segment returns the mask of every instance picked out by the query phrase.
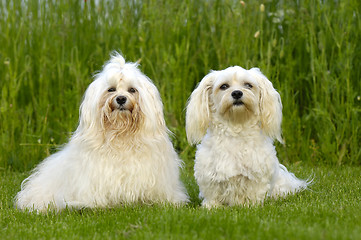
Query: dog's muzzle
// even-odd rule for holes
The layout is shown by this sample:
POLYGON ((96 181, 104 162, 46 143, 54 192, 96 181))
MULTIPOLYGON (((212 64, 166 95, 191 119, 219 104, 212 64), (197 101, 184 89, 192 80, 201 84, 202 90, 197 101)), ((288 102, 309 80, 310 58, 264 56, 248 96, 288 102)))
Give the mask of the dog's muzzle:
POLYGON ((119 106, 119 110, 126 110, 126 108, 124 106, 127 101, 127 97, 123 96, 118 96, 116 99, 116 101, 119 106))
POLYGON ((238 105, 242 105, 244 104, 240 99, 242 98, 243 94, 243 92, 239 90, 236 90, 232 92, 231 95, 234 100, 233 105, 240 106, 238 105))

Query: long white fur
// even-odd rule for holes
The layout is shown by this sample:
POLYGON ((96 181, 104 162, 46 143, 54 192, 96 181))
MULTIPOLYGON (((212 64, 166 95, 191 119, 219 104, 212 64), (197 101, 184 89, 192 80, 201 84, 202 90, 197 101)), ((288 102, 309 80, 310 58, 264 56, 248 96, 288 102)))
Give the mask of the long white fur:
POLYGON ((273 143, 274 139, 283 142, 281 135, 282 105, 278 92, 273 88, 272 84, 261 72, 257 67, 249 70, 236 66, 219 71, 213 71, 204 77, 192 94, 188 103, 186 115, 186 129, 188 141, 192 144, 200 143, 197 147, 195 159, 194 174, 200 189, 200 196, 204 199, 202 205, 209 208, 221 205, 246 205, 262 203, 267 196, 275 198, 306 189, 310 182, 296 178, 294 174, 287 171, 286 167, 279 163, 273 143), (233 91, 242 91, 243 95, 241 99, 242 105, 235 105, 235 100, 231 95, 233 91), (219 88, 225 83, 229 86, 225 91, 219 88))
POLYGON ((80 108, 80 118, 78 127, 69 141, 60 151, 48 157, 35 168, 30 176, 23 181, 20 192, 16 196, 16 206, 20 209, 27 209, 42 212, 48 209, 60 210, 65 208, 108 207, 129 203, 164 203, 181 204, 188 201, 186 191, 179 179, 179 169, 181 162, 173 148, 164 119, 162 102, 158 91, 150 79, 140 72, 135 63, 126 63, 123 57, 115 52, 87 89, 80 108), (124 106, 132 111, 119 111, 114 99, 119 95, 126 96, 130 101, 124 106), (107 92, 110 87, 116 88, 115 92, 107 92), (136 93, 129 92, 130 87, 136 89, 136 93))

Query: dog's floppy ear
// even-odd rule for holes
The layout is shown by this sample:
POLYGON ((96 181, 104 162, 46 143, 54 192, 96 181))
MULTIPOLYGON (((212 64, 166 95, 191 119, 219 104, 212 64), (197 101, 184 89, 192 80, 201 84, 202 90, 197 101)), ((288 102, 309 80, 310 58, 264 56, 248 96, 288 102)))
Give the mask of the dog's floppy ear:
POLYGON ((264 132, 273 139, 277 139, 281 143, 283 143, 281 126, 282 120, 282 105, 280 96, 278 92, 274 89, 272 84, 262 73, 258 68, 253 68, 249 70, 252 75, 256 78, 259 84, 260 88, 260 96, 259 105, 260 109, 261 125, 264 132))
POLYGON ((140 96, 139 101, 142 111, 145 115, 144 123, 145 129, 149 132, 159 132, 157 131, 166 132, 167 129, 164 118, 163 109, 163 105, 160 94, 158 90, 151 80, 143 74, 139 77, 144 79, 139 83, 142 87, 138 89, 139 94, 140 96))
POLYGON ((209 124, 210 118, 209 95, 213 85, 213 81, 215 72, 211 72, 203 78, 197 87, 192 93, 189 100, 187 105, 186 118, 186 130, 187 138, 189 143, 194 144, 200 142, 205 134, 209 124))
POLYGON ((88 87, 83 97, 82 104, 81 102, 79 113, 79 125, 77 129, 77 132, 85 132, 86 129, 88 133, 92 131, 88 129, 93 129, 97 127, 98 127, 99 121, 98 113, 99 109, 98 99, 100 99, 101 93, 102 92, 98 89, 104 89, 103 82, 97 78, 97 79, 92 82, 88 87))

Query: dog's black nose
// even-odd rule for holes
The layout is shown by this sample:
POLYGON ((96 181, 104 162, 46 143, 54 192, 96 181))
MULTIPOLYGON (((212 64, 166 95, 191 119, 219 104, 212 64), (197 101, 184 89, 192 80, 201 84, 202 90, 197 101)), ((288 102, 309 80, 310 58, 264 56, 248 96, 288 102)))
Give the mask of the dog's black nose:
POLYGON ((239 99, 243 96, 243 92, 238 90, 236 90, 232 92, 231 95, 234 99, 238 100, 239 99))
POLYGON ((125 102, 126 104, 127 98, 124 96, 119 96, 116 98, 116 102, 120 105, 123 105, 125 102))

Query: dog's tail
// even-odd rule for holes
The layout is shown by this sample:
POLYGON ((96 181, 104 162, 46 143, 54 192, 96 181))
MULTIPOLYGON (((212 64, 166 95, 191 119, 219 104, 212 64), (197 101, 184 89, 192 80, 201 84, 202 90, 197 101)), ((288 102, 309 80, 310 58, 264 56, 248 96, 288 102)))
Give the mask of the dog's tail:
POLYGON ((294 194, 294 193, 302 191, 308 188, 308 187, 313 181, 312 177, 306 180, 298 179, 293 173, 289 172, 285 166, 281 164, 279 164, 278 174, 277 172, 275 175, 271 189, 270 196, 273 197, 285 196, 289 194, 294 194))

